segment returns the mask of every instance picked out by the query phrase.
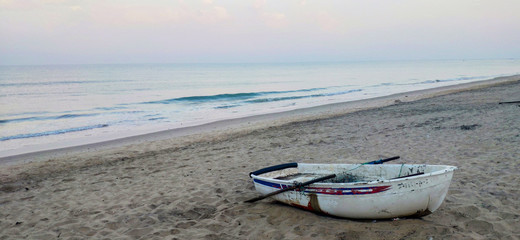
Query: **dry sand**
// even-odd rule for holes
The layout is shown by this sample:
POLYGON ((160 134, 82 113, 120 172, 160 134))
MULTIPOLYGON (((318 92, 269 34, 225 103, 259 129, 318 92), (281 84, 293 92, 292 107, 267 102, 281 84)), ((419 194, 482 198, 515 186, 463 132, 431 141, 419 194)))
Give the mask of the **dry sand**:
POLYGON ((379 99, 327 106, 266 117, 242 119, 240 124, 220 126, 212 125, 204 131, 168 137, 166 132, 155 138, 148 137, 121 145, 110 145, 26 155, 8 159, 11 164, 0 165, 0 239, 82 239, 86 238, 105 239, 469 239, 520 239, 520 115, 520 104, 497 104, 502 101, 520 101, 520 76, 513 76, 474 84, 396 95, 379 99), (397 221, 360 221, 328 217, 277 203, 269 199, 246 205, 244 200, 257 196, 247 173, 263 167, 286 162, 346 163, 370 161, 395 155, 402 156, 396 163, 448 164, 458 166, 445 201, 435 213, 418 219, 401 219, 397 221))

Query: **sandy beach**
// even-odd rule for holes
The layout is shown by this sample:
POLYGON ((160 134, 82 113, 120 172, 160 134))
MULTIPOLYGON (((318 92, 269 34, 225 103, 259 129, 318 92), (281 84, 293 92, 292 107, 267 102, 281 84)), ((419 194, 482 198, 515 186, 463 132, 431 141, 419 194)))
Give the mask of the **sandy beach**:
POLYGON ((520 75, 479 82, 401 94, 380 98, 215 123, 196 128, 165 132, 111 142, 4 158, 0 158, 0 239, 308 239, 520 239, 520 189, 520 103, 500 103, 520 100, 520 75), (249 205, 242 201, 258 196, 247 173, 267 166, 289 162, 328 163, 359 163, 397 155, 402 157, 394 163, 454 165, 458 167, 444 203, 436 212, 422 218, 376 221, 361 221, 329 217, 287 206, 268 199, 249 205))

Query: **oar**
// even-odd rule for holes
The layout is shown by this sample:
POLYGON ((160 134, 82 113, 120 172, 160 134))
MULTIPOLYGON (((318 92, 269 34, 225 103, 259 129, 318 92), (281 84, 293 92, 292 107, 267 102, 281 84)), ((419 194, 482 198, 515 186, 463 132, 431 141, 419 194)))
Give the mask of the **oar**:
POLYGON ((399 156, 395 156, 390 158, 384 159, 382 159, 378 160, 365 163, 363 163, 363 165, 370 164, 382 164, 382 163, 398 159, 401 157, 399 156))
POLYGON ((403 176, 392 178, 389 180, 399 179, 408 177, 417 176, 424 174, 424 172, 419 172, 417 173, 408 175, 404 176, 403 176))
POLYGON ((336 177, 336 174, 332 174, 330 175, 329 175, 311 180, 306 182, 300 183, 298 183, 290 187, 273 192, 265 195, 250 199, 244 202, 250 203, 255 202, 280 193, 292 190, 306 186, 311 184, 329 179, 336 177))
POLYGON ((499 102, 499 104, 515 104, 520 103, 520 101, 511 101, 507 102, 499 102))

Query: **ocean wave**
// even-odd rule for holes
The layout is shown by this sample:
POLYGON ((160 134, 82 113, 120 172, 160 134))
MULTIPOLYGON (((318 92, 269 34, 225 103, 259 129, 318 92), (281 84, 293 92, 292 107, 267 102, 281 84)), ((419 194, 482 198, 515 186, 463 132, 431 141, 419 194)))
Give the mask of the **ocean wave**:
POLYGON ((100 107, 94 108, 94 110, 98 110, 109 111, 116 110, 125 109, 128 107, 119 106, 116 106, 112 107, 100 107))
MULTIPOLYGON (((295 100, 309 98, 325 97, 330 96, 334 96, 348 94, 350 93, 364 91, 361 89, 353 89, 351 90, 341 91, 316 94, 303 95, 295 96, 287 96, 277 97, 263 98, 248 100, 242 102, 242 103, 251 104, 261 103, 272 102, 286 101, 291 100, 295 100)), ((236 107, 241 106, 241 104, 231 104, 229 105, 224 105, 216 107, 214 108, 217 109, 224 109, 236 107)))
POLYGON ((216 109, 225 109, 237 107, 241 106, 241 104, 234 104, 230 105, 225 105, 214 107, 216 109))
POLYGON ((6 119, 0 119, 0 123, 10 123, 28 121, 34 121, 51 120, 66 119, 82 117, 88 117, 100 115, 99 113, 91 113, 87 114, 66 114, 54 116, 49 116, 29 117, 20 118, 6 119))
POLYGON ((192 96, 176 98, 154 101, 143 102, 142 104, 160 104, 183 103, 194 103, 213 102, 226 101, 245 100, 257 97, 266 95, 281 94, 293 93, 304 92, 308 92, 324 90, 328 88, 311 88, 309 89, 304 89, 284 91, 272 91, 256 92, 240 93, 220 94, 214 95, 192 96))
POLYGON ((460 77, 444 79, 428 80, 415 83, 412 83, 412 85, 419 84, 428 84, 444 82, 463 81, 473 80, 486 79, 490 79, 498 76, 472 76, 470 77, 460 77))
POLYGON ((154 121, 167 119, 169 118, 163 117, 155 117, 153 118, 149 118, 148 121, 154 121))
POLYGON ((19 116, 36 115, 41 115, 51 113, 47 111, 41 111, 39 112, 28 112, 14 113, 4 114, 0 114, 1 117, 12 117, 19 116))
POLYGON ((81 84, 96 84, 101 83, 106 84, 104 83, 119 82, 131 82, 134 80, 114 80, 104 81, 96 80, 93 80, 89 81, 58 81, 38 82, 30 82, 10 83, 0 83, 0 87, 13 87, 34 86, 45 86, 60 85, 81 84))
POLYGON ((94 125, 79 127, 49 131, 42 132, 36 133, 31 133, 14 135, 12 136, 0 137, 0 141, 5 141, 17 139, 31 138, 38 137, 53 135, 65 134, 66 133, 84 131, 93 129, 100 128, 108 127, 110 125, 106 124, 96 124, 98 125, 94 125))
POLYGON ((215 101, 221 101, 238 100, 251 98, 259 95, 262 93, 238 93, 234 94, 223 94, 204 96, 194 96, 177 98, 155 101, 143 102, 146 104, 168 104, 177 102, 194 103, 206 102, 215 101))
POLYGON ((293 100, 308 98, 324 97, 348 94, 349 93, 362 91, 362 89, 354 89, 352 90, 343 91, 337 92, 324 93, 318 94, 305 95, 295 96, 279 97, 271 98, 267 98, 257 99, 245 101, 245 102, 250 103, 274 102, 280 101, 293 100))
MULTIPOLYGON (((4 119, 0 119, 0 124, 11 123, 30 121, 41 121, 54 120, 69 119, 87 117, 93 117, 102 115, 125 114, 130 114, 141 113, 145 111, 115 111, 113 112, 93 113, 71 114, 64 114, 49 116, 36 116, 26 117, 16 118, 4 119)), ((114 110, 121 109, 116 107, 115 106, 114 110)), ((104 110, 108 110, 112 108, 107 108, 104 110)))
MULTIPOLYGON (((443 79, 427 80, 415 82, 399 83, 394 83, 388 82, 382 83, 375 85, 369 86, 372 87, 385 87, 390 86, 388 87, 395 86, 409 86, 426 84, 430 84, 446 82, 463 81, 483 80, 501 76, 502 75, 495 75, 493 76, 469 76, 451 78, 443 79)), ((416 81, 420 79, 409 79, 416 81)))

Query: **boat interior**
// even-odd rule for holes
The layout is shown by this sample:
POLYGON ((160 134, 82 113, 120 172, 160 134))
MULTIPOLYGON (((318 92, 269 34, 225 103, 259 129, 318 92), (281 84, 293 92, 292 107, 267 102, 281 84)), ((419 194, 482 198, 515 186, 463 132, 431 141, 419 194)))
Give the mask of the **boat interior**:
POLYGON ((454 167, 444 165, 406 164, 383 164, 374 165, 352 164, 311 164, 299 163, 297 168, 288 168, 261 174, 261 177, 271 178, 279 180, 303 182, 307 181, 331 174, 337 174, 335 178, 323 181, 323 183, 356 183, 377 181, 399 179, 434 173, 439 171, 439 173, 454 167))

